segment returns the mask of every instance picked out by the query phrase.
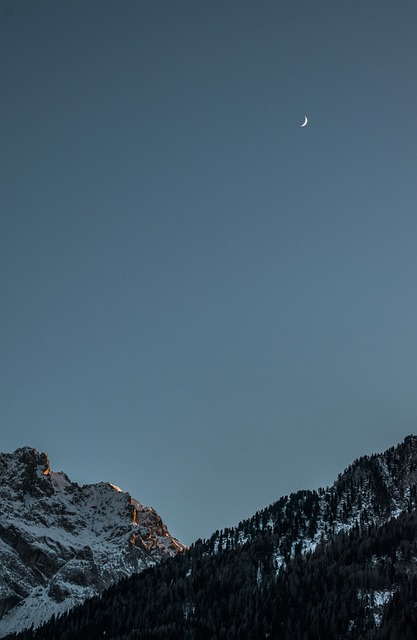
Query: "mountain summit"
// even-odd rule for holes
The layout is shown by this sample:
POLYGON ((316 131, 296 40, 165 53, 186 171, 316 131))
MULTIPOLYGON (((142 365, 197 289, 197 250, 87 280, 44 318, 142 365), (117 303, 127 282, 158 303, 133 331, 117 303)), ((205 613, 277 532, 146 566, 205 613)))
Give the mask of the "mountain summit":
POLYGON ((37 626, 45 620, 99 593, 119 579, 139 572, 183 551, 185 547, 171 536, 163 521, 153 508, 143 506, 129 495, 110 483, 101 483, 81 486, 71 481, 65 473, 51 471, 47 455, 25 446, 12 453, 0 454, 0 612, 0 637, 31 625, 37 626))

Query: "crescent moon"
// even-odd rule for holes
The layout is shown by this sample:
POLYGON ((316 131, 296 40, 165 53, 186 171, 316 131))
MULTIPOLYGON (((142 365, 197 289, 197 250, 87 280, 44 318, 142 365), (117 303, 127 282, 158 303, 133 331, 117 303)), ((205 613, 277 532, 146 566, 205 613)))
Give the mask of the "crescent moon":
POLYGON ((299 126, 304 127, 307 125, 308 121, 308 119, 306 115, 304 121, 304 122, 299 126))

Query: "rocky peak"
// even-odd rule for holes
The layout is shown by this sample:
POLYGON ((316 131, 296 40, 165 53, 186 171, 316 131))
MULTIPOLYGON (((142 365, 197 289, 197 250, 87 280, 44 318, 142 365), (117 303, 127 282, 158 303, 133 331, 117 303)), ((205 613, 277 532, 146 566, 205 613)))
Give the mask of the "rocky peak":
POLYGON ((39 453, 36 449, 29 447, 22 447, 10 454, 0 454, 0 480, 1 484, 10 486, 15 490, 18 498, 22 498, 26 494, 33 496, 50 495, 54 492, 50 479, 50 469, 48 457, 45 453, 39 453))
POLYGON ((120 578, 136 573, 184 550, 184 546, 172 537, 159 515, 150 507, 145 507, 127 493, 107 482, 81 486, 71 481, 65 473, 51 471, 47 455, 29 447, 23 447, 12 453, 0 454, 0 567, 0 637, 23 628, 33 621, 36 626, 52 615, 63 611, 98 593, 120 578))

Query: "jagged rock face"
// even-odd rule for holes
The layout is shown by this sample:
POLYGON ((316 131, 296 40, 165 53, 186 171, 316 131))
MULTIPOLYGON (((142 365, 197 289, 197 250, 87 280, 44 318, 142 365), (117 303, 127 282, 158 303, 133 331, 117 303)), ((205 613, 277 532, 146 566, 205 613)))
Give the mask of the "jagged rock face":
POLYGON ((79 486, 62 473, 51 472, 47 455, 25 446, 11 454, 0 454, 0 637, 32 624, 36 626, 51 616, 67 609, 98 593, 119 579, 157 564, 162 560, 184 550, 184 546, 171 536, 158 514, 151 507, 144 507, 127 493, 108 483, 79 486))

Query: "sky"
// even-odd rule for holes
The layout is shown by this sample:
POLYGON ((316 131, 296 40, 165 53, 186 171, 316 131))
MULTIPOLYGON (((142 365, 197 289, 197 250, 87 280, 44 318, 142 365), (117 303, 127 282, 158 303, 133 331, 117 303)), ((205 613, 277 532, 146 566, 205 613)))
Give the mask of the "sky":
POLYGON ((79 484, 110 481, 157 510, 174 536, 187 544, 246 518, 289 492, 327 486, 357 457, 385 450, 417 430, 417 39, 417 3, 413 0, 240 0, 0 0, 0 415, 2 452, 29 445, 48 454, 53 471, 64 471, 79 484))

